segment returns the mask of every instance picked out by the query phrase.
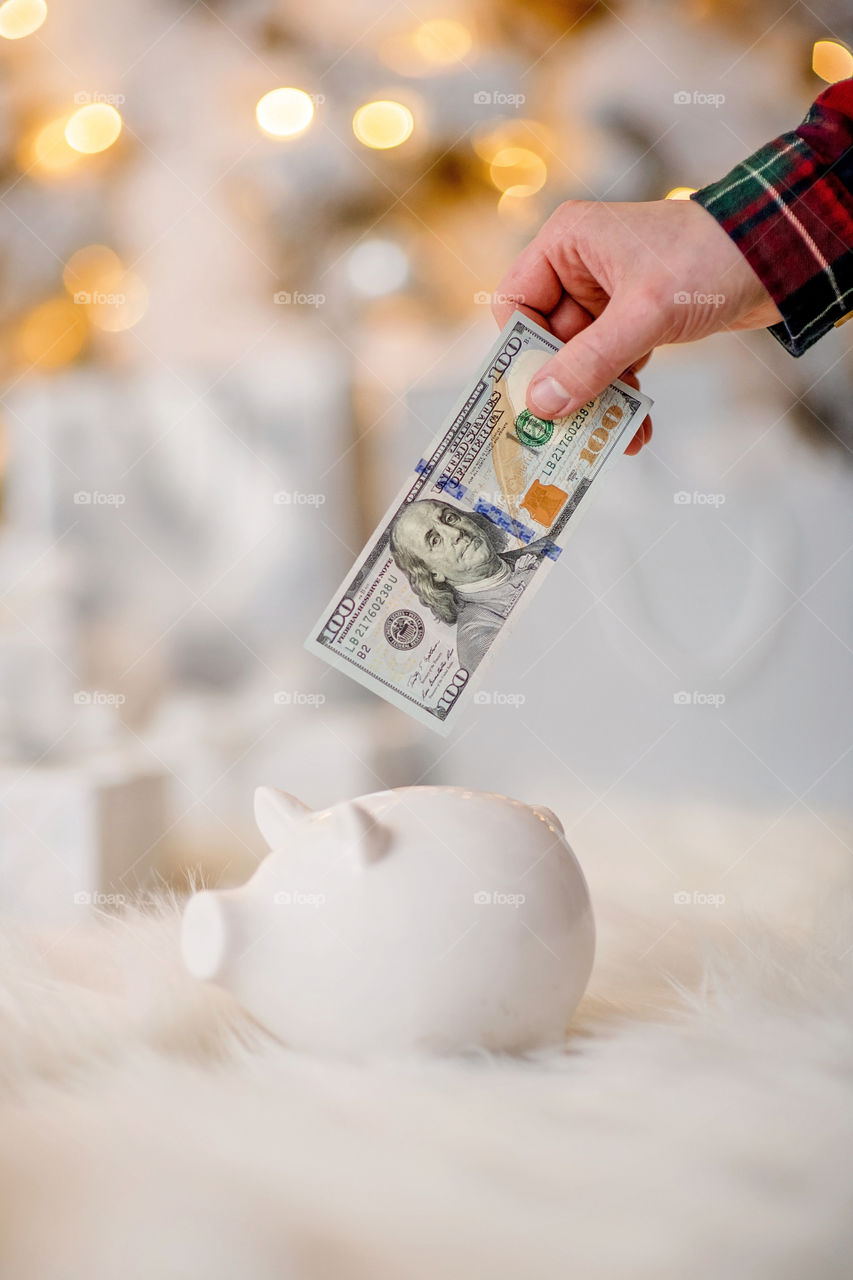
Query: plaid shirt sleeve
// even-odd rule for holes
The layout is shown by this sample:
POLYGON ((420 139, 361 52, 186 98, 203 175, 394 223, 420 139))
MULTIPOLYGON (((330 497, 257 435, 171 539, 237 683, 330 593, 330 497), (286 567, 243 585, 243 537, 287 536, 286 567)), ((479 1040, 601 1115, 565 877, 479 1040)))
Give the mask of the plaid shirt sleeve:
POLYGON ((771 141, 732 169, 725 177, 696 191, 691 197, 707 209, 737 245, 774 300, 784 320, 768 330, 794 357, 802 354, 853 309, 853 78, 832 85, 816 99, 800 127, 771 141))

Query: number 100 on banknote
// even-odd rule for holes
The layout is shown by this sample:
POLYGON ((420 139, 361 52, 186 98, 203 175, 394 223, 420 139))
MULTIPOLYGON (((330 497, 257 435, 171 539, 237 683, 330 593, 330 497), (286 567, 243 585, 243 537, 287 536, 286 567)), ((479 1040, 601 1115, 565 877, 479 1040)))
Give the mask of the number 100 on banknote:
POLYGON ((652 402, 618 379, 572 415, 554 420, 538 418, 526 407, 526 389, 535 375, 562 345, 549 333, 516 311, 426 454, 419 460, 346 579, 311 632, 305 646, 440 734, 448 734, 510 627, 514 626, 590 504, 592 487, 628 445, 652 402))

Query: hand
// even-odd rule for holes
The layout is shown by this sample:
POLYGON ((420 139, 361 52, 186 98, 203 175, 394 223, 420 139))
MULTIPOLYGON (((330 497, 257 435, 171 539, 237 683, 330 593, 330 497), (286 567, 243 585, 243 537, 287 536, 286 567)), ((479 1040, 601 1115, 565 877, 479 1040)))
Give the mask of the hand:
MULTIPOLYGON (((544 366, 528 387, 527 404, 539 417, 553 418, 573 412, 619 377, 638 388, 636 374, 659 344, 692 341, 722 330, 768 327, 782 318, 772 298, 730 237, 701 205, 688 199, 637 203, 569 201, 559 207, 517 259, 497 289, 493 312, 501 327, 517 308, 568 344, 544 366)), ((647 417, 625 452, 635 455, 651 437, 652 424, 647 417)))

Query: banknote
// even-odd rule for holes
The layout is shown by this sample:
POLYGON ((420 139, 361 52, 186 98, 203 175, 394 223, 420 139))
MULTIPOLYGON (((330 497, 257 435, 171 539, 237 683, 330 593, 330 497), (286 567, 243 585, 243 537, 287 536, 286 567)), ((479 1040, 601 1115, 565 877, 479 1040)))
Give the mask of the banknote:
POLYGON ((653 402, 618 379, 572 415, 552 420, 537 417, 526 407, 526 390, 534 375, 562 345, 550 333, 516 311, 427 451, 415 465, 357 562, 310 633, 306 647, 441 734, 448 735, 502 641, 561 554, 563 547, 589 505, 594 485, 627 446, 653 402))

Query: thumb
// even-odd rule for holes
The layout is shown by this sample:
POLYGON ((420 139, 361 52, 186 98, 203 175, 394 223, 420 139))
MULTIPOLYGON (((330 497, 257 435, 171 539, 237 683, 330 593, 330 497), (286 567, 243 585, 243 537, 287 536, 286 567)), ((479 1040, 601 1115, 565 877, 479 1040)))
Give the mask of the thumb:
POLYGON ((645 304, 641 308, 630 301, 613 297, 606 305, 600 316, 574 337, 538 371, 528 388, 526 402, 535 414, 549 419, 569 415, 597 395, 635 361, 645 356, 660 338, 653 315, 654 309, 645 304))

